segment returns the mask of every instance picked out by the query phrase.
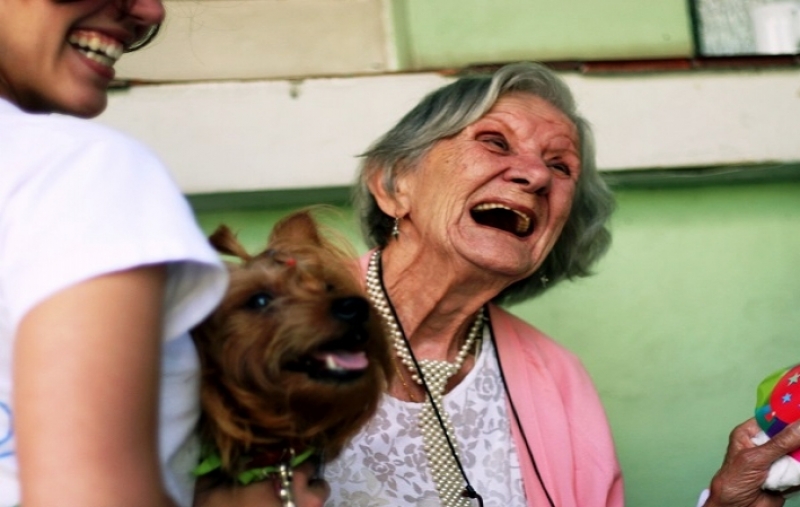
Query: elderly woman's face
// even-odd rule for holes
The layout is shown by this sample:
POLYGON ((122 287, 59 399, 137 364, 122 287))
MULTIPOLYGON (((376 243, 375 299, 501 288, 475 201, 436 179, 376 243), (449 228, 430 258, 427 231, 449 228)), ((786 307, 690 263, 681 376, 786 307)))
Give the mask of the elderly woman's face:
POLYGON ((402 178, 402 184, 407 186, 408 217, 426 248, 432 247, 454 259, 461 258, 475 266, 516 281, 532 274, 552 249, 569 215, 580 170, 578 130, 569 118, 548 102, 532 94, 515 93, 502 96, 487 114, 455 136, 438 142, 423 159, 419 167, 402 178))

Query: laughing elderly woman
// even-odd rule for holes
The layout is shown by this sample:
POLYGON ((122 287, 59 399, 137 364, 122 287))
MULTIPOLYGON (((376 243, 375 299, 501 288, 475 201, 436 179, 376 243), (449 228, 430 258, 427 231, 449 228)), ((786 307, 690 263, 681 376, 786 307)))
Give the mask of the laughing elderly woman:
POLYGON ((622 479, 606 417, 592 382, 577 358, 539 331, 497 306, 530 299, 565 279, 589 275, 591 265, 606 251, 611 239, 605 224, 613 208, 613 198, 596 171, 590 129, 577 111, 569 89, 554 73, 536 64, 514 64, 501 69, 492 76, 465 77, 430 94, 367 151, 362 167, 358 199, 366 238, 375 249, 363 259, 368 293, 381 314, 394 346, 397 372, 376 416, 326 472, 332 491, 327 506, 515 506, 602 507, 623 505, 622 479))

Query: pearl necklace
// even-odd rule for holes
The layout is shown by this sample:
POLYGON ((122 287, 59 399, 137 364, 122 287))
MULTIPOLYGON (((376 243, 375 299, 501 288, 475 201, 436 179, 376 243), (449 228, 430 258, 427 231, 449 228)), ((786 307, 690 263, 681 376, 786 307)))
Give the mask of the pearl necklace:
POLYGON ((480 310, 463 346, 459 351, 454 362, 423 359, 416 361, 401 327, 394 314, 388 298, 383 289, 379 274, 380 250, 376 250, 371 257, 367 271, 366 284, 367 293, 376 309, 381 316, 386 330, 390 336, 400 362, 408 368, 414 381, 424 387, 432 403, 426 403, 420 411, 419 425, 433 481, 438 491, 442 507, 467 507, 471 505, 470 500, 464 496, 464 480, 458 459, 457 443, 454 437, 454 429, 448 415, 442 406, 445 387, 449 379, 460 370, 470 350, 482 332, 484 319, 484 308, 480 310))

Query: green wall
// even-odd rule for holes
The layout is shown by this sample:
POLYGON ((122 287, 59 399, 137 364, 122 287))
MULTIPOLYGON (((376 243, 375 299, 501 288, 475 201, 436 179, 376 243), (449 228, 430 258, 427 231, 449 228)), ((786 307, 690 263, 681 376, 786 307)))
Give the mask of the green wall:
MULTIPOLYGON (((614 246, 598 267, 594 277, 558 286, 541 298, 511 309, 579 354, 596 381, 611 420, 627 485, 627 504, 633 507, 695 506, 696 499, 720 463, 730 429, 752 413, 756 385, 766 373, 800 360, 800 182, 786 182, 651 189, 617 190, 619 208, 613 220, 614 246)), ((241 231, 241 238, 254 248, 263 244, 271 224, 289 208, 247 211, 201 211, 198 218, 206 231, 225 221, 241 231)), ((354 239, 358 236, 348 212, 336 225, 354 239)))
POLYGON ((688 0, 392 0, 393 24, 399 63, 402 69, 423 69, 525 60, 589 60, 685 57, 694 53, 688 0))

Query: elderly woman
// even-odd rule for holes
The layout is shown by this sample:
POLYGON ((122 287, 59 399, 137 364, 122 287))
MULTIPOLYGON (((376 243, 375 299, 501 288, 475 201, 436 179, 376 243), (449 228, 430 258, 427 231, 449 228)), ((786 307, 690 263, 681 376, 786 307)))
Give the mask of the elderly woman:
POLYGON ((497 305, 530 299, 565 279, 588 275, 592 264, 606 251, 611 238, 604 224, 613 210, 613 197, 596 171, 590 128, 578 113, 568 86, 543 65, 514 63, 489 76, 463 78, 430 94, 368 150, 363 164, 358 197, 365 234, 375 249, 364 258, 367 289, 384 321, 394 347, 397 373, 376 417, 325 473, 333 491, 327 506, 429 505, 458 506, 484 505, 556 505, 560 507, 622 506, 622 479, 607 421, 592 381, 576 357, 536 329, 504 311, 497 305))

